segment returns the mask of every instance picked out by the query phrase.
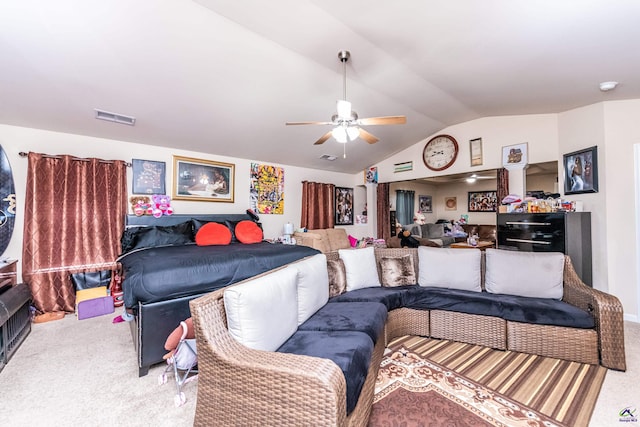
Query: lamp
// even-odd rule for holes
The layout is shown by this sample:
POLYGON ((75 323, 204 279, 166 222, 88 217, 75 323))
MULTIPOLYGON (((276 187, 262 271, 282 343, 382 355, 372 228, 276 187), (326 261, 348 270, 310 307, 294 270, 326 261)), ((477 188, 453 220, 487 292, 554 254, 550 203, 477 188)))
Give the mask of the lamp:
POLYGON ((291 237, 293 235, 294 231, 293 225, 289 222, 288 222, 284 225, 283 230, 284 231, 283 242, 285 244, 291 244, 293 243, 291 237))

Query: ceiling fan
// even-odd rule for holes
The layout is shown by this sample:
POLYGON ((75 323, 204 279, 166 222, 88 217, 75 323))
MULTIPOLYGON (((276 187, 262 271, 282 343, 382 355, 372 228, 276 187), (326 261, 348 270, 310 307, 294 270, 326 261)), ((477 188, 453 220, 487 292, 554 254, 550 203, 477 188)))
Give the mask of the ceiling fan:
POLYGON ((346 64, 350 57, 350 52, 343 50, 338 53, 338 57, 343 65, 343 99, 337 101, 337 113, 332 116, 331 121, 286 122, 286 125, 330 125, 334 126, 333 130, 329 131, 316 141, 313 145, 319 145, 323 143, 333 136, 338 142, 343 143, 353 141, 359 137, 371 144, 376 143, 379 139, 361 127, 369 125, 381 125, 406 124, 406 116, 392 116, 364 118, 360 119, 355 111, 352 110, 350 102, 346 100, 346 64))

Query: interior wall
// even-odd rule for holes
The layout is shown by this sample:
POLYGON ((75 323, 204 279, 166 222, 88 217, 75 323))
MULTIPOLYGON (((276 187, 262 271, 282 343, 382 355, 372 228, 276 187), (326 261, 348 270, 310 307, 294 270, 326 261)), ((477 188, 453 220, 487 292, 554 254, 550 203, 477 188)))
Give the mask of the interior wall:
POLYGON ((552 174, 526 175, 526 192, 535 191, 542 191, 546 193, 558 193, 557 179, 558 180, 557 172, 552 174))
POLYGON ((435 205, 436 197, 435 198, 436 186, 427 183, 416 181, 407 181, 402 182, 390 183, 389 190, 389 201, 391 210, 396 210, 396 190, 410 190, 415 192, 415 199, 413 213, 415 214, 419 209, 419 195, 432 196, 432 213, 424 213, 426 223, 434 223, 438 219, 437 212, 435 205))
MULTIPOLYGON (((96 157, 104 159, 118 159, 130 162, 134 158, 166 162, 166 178, 167 194, 171 194, 173 166, 173 154, 177 155, 231 163, 235 165, 235 194, 233 203, 185 201, 171 201, 175 213, 244 213, 249 207, 249 183, 250 163, 260 161, 221 156, 112 140, 0 124, 0 144, 7 153, 12 168, 16 190, 17 210, 15 228, 9 245, 2 257, 21 260, 22 254, 22 246, 24 206, 26 186, 27 158, 20 158, 18 153, 31 151, 49 154, 68 154, 80 157, 96 157)), ((296 228, 300 226, 301 210, 301 181, 306 180, 329 183, 345 187, 355 187, 363 182, 363 173, 353 175, 277 164, 285 169, 285 206, 283 215, 259 215, 264 229, 265 238, 273 238, 281 236, 284 223, 291 222, 296 228)), ((374 235, 368 226, 355 226, 344 226, 348 233, 360 238, 374 235)), ((363 206, 366 192, 354 192, 356 206, 363 206)), ((128 168, 128 185, 131 192, 132 170, 128 168)))
POLYGON ((497 224, 495 212, 470 212, 468 209, 468 196, 470 191, 496 191, 497 187, 496 180, 479 180, 472 184, 464 182, 457 182, 439 185, 437 189, 437 196, 438 218, 449 220, 459 220, 462 215, 468 215, 468 220, 469 224, 486 224, 493 225, 497 224), (445 199, 451 197, 456 197, 456 210, 451 210, 447 209, 445 203, 445 199))

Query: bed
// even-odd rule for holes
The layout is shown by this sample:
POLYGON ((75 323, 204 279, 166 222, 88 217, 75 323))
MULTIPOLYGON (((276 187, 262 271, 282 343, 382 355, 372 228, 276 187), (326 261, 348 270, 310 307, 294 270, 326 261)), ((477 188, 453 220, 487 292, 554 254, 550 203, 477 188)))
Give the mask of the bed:
POLYGON ((133 316, 130 325, 138 360, 139 376, 147 375, 150 366, 163 361, 164 343, 168 335, 178 326, 180 321, 190 317, 189 301, 194 298, 264 272, 320 252, 305 246, 276 244, 265 242, 246 244, 233 241, 228 245, 197 246, 193 240, 194 231, 207 222, 215 222, 227 225, 232 230, 239 221, 256 221, 250 214, 215 214, 189 215, 175 214, 175 215, 159 217, 127 215, 126 227, 122 237, 123 253, 118 259, 124 305, 127 312, 133 316))

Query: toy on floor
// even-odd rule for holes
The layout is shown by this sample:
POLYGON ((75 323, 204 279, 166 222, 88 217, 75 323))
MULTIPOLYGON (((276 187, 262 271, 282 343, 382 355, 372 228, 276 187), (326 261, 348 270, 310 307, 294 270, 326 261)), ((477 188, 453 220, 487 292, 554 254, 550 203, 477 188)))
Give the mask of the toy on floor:
POLYGON ((398 233, 398 237, 400 238, 400 246, 403 248, 416 248, 420 245, 418 240, 412 236, 411 235, 409 230, 402 230, 398 233))
POLYGON ((167 381, 167 375, 170 370, 173 370, 177 389, 177 393, 173 401, 178 408, 186 402, 186 398, 182 388, 184 384, 197 378, 197 353, 195 335, 192 319, 189 318, 179 323, 181 324, 168 336, 164 348, 170 352, 163 357, 167 362, 168 366, 158 379, 159 384, 165 384, 167 381))

